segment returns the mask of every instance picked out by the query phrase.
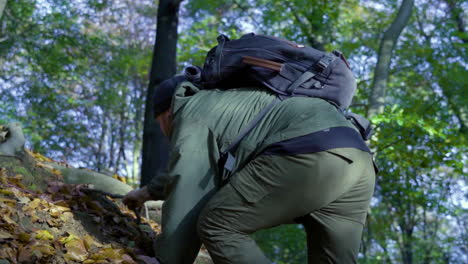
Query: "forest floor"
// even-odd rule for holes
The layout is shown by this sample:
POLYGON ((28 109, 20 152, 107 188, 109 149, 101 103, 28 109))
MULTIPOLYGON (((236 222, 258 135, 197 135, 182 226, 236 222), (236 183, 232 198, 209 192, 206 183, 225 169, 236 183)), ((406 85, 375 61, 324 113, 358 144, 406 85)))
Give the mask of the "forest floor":
MULTIPOLYGON (((61 172, 46 164, 48 159, 38 154, 26 151, 22 156, 0 156, 0 264, 15 263, 118 263, 128 264, 139 263, 147 264, 156 263, 154 256, 153 245, 154 238, 160 231, 160 225, 154 221, 143 217, 139 220, 135 213, 122 204, 121 199, 114 199, 102 193, 90 191, 87 185, 79 184, 64 184, 61 172)), ((206 253, 202 251, 195 263, 212 263, 206 253)))

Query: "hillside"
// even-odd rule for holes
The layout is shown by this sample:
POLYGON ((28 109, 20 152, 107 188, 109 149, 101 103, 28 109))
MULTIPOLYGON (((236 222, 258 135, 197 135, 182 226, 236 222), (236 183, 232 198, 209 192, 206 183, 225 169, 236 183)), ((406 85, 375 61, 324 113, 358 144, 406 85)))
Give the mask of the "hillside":
MULTIPOLYGON (((154 258, 153 243, 155 237, 160 231, 160 225, 152 219, 158 220, 159 207, 153 207, 151 214, 140 212, 150 218, 140 217, 123 205, 120 199, 129 187, 110 177, 87 170, 72 168, 66 164, 57 163, 39 154, 22 149, 23 140, 19 140, 20 146, 10 143, 18 139, 14 129, 8 129, 8 136, 0 134, 0 215, 0 264, 13 263, 121 263, 129 264, 136 263, 157 263, 154 258), (69 184, 71 178, 76 183, 81 178, 76 175, 83 175, 84 182, 90 179, 99 179, 96 185, 99 187, 99 181, 105 182, 106 186, 117 185, 117 192, 111 192, 89 184, 69 184)), ((201 253, 196 263, 211 263, 205 251, 201 253)), ((7 131, 3 126, 0 130, 7 131)))

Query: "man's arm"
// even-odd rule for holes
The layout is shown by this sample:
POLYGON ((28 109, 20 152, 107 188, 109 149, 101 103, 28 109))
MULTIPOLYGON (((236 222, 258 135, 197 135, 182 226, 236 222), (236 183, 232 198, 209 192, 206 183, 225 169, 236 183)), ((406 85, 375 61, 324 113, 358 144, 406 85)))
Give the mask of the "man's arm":
POLYGON ((193 121, 185 122, 181 120, 176 120, 171 141, 171 150, 168 174, 168 181, 163 189, 168 195, 163 206, 162 217, 162 231, 156 242, 156 253, 162 264, 179 264, 192 263, 200 249, 201 244, 196 231, 196 227, 199 214, 206 203, 216 191, 215 176, 214 168, 219 154, 215 138, 211 131, 205 125, 193 121))

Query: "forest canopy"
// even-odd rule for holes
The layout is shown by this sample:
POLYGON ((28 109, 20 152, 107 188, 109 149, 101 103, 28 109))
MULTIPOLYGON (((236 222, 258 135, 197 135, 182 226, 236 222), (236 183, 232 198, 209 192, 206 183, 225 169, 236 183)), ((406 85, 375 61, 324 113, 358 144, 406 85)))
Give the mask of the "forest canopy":
MULTIPOLYGON (((360 250, 359 263, 467 263, 468 219, 467 155, 468 113, 467 41, 466 23, 468 4, 460 0, 289 0, 188 0, 174 1, 178 5, 177 74, 188 64, 202 65, 206 54, 216 43, 216 37, 221 33, 233 38, 252 32, 280 37, 329 52, 338 49, 345 54, 358 82, 358 88, 350 109, 369 118, 374 126, 374 134, 369 143, 380 171, 360 250)), ((146 96, 150 80, 158 75, 150 76, 154 46, 159 44, 156 40, 158 1, 104 0, 0 0, 0 125, 18 121, 24 128, 28 148, 59 161, 105 173, 116 174, 126 178, 129 183, 138 186, 140 181, 146 96)), ((292 225, 254 234, 261 246, 276 263, 305 263, 306 255, 304 233, 299 226, 292 225)))

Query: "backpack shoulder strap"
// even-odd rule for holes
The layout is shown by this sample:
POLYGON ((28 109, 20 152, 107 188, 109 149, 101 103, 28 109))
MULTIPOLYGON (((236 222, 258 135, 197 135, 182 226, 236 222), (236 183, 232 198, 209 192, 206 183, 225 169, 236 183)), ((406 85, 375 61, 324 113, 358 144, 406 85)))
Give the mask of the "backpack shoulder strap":
POLYGON ((236 163, 236 159, 233 153, 237 148, 240 143, 251 130, 256 127, 256 126, 277 103, 281 102, 281 99, 277 97, 268 105, 257 114, 254 119, 247 124, 241 131, 235 139, 220 155, 220 169, 224 170, 222 179, 223 181, 227 180, 229 174, 233 172, 236 163))

